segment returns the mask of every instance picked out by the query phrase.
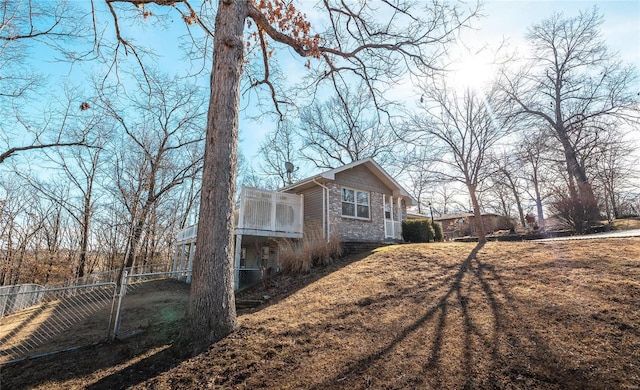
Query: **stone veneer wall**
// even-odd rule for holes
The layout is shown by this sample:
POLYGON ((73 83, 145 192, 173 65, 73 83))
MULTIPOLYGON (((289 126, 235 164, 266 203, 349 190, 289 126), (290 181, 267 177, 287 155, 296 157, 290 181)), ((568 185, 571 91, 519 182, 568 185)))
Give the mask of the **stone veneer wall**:
POLYGON ((342 211, 341 200, 341 186, 334 184, 327 184, 330 191, 330 210, 331 234, 339 234, 343 241, 384 241, 383 194, 375 192, 370 192, 370 220, 365 220, 346 217, 341 216, 342 211))

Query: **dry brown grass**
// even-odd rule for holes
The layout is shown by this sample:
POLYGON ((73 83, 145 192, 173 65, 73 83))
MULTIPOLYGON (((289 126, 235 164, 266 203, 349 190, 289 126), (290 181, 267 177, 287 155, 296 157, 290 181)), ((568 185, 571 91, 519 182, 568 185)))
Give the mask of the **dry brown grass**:
POLYGON ((619 219, 612 221, 612 229, 615 230, 623 230, 636 229, 640 229, 640 218, 628 218, 626 219, 619 219))
POLYGON ((133 347, 113 365, 82 368, 85 356, 108 354, 109 347, 57 357, 77 373, 61 375, 60 369, 45 373, 52 361, 40 360, 3 369, 3 382, 9 388, 115 388, 131 386, 150 389, 185 388, 361 389, 452 388, 638 389, 640 380, 640 238, 533 243, 489 243, 480 248, 473 243, 422 244, 386 247, 356 261, 346 260, 297 279, 287 276, 275 278, 277 287, 248 294, 272 294, 271 304, 239 315, 240 328, 229 337, 211 346, 208 352, 183 361, 157 346, 133 353, 133 347))
POLYGON ((336 236, 332 236, 328 242, 324 237, 321 226, 305 228, 304 236, 302 240, 297 241, 291 240, 286 240, 279 242, 279 254, 280 262, 283 272, 296 274, 301 273, 307 273, 315 266, 328 265, 332 260, 341 256, 342 252, 341 240, 336 236))

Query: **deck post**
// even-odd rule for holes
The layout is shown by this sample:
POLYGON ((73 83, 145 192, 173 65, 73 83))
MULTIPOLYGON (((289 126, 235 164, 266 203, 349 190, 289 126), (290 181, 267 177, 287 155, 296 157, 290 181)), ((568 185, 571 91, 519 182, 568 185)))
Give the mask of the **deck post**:
POLYGON ((235 246, 234 277, 234 290, 239 290, 239 274, 240 268, 241 252, 242 234, 236 234, 235 246))
POLYGON ((276 219, 277 207, 277 202, 278 198, 277 197, 278 193, 274 190, 271 194, 271 211, 270 209, 271 217, 271 231, 276 231, 276 223, 277 217, 276 219))
POLYGON ((193 261, 193 259, 195 252, 195 240, 190 243, 187 267, 186 277, 186 281, 187 283, 191 283, 193 261))
POLYGON ((387 222, 386 213, 386 209, 387 195, 385 194, 383 194, 383 211, 382 209, 383 215, 384 235, 385 240, 388 236, 387 222))

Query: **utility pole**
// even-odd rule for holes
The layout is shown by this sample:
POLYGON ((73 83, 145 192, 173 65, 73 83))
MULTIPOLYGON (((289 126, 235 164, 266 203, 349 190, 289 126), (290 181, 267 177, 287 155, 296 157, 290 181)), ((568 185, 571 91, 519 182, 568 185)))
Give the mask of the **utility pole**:
POLYGON ((428 204, 430 211, 432 225, 434 222, 433 211, 431 202, 429 202, 428 204))

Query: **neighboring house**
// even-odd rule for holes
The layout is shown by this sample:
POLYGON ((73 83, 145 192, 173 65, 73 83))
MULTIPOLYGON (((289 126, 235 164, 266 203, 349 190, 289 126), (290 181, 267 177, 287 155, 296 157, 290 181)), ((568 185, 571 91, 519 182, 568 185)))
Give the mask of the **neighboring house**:
MULTIPOLYGON (((476 234, 475 217, 474 213, 464 212, 449 214, 443 214, 433 219, 441 225, 445 239, 467 236, 476 234)), ((496 214, 490 213, 482 213, 482 218, 485 229, 485 233, 489 234, 497 230, 509 228, 502 217, 496 214)))
MULTIPOLYGON (((276 191, 272 191, 243 187, 237 207, 235 231, 236 242, 235 281, 237 289, 261 279, 265 272, 271 272, 278 269, 277 238, 301 239, 306 229, 317 229, 325 240, 335 236, 345 243, 363 242, 378 243, 402 241, 402 222, 407 216, 407 207, 417 202, 389 174, 372 159, 368 158, 333 169, 305 179, 276 191)), ((173 270, 191 269, 192 256, 195 249, 196 225, 179 231, 177 238, 177 247, 173 270)))
POLYGON ((409 211, 408 209, 407 214, 407 218, 408 220, 423 219, 431 219, 431 217, 424 214, 420 213, 416 211, 409 211))

